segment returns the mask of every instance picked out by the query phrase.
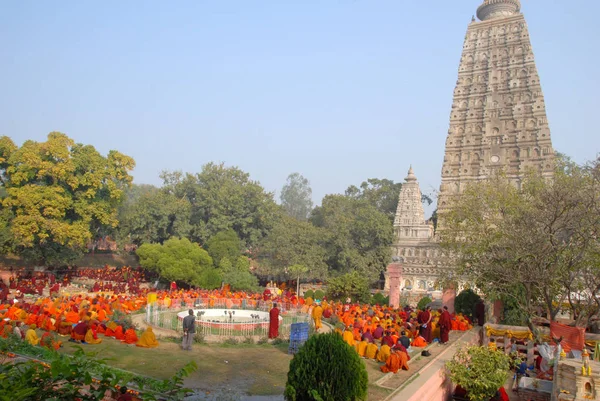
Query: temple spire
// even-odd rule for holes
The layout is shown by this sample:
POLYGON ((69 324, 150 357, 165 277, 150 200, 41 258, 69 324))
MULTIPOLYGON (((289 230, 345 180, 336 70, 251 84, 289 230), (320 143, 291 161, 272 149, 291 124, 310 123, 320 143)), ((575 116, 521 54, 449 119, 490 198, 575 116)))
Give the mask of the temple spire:
POLYGON ((482 21, 498 18, 503 18, 511 16, 519 13, 521 5, 519 0, 485 0, 482 5, 479 6, 477 10, 477 17, 482 21))

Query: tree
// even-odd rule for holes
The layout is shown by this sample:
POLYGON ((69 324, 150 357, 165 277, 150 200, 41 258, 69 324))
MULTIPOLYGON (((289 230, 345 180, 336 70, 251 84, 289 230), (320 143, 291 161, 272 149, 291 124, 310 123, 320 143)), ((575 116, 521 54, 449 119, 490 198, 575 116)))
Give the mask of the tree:
POLYGON ((287 270, 291 278, 296 278, 297 282, 296 294, 299 294, 299 284, 301 276, 307 273, 308 272, 308 268, 306 266, 298 264, 294 264, 296 265, 289 266, 287 270))
POLYGON ((301 221, 307 220, 313 205, 312 198, 312 190, 309 181, 300 174, 298 173, 293 173, 288 176, 286 183, 282 188, 280 196, 281 204, 286 214, 301 221))
POLYGON ((290 363, 290 367, 284 396, 287 401, 298 401, 311 400, 334 401, 343 400, 350 401, 367 400, 368 377, 365 366, 354 349, 347 345, 337 333, 313 335, 299 350, 290 363))
POLYGON ((467 289, 460 292, 456 297, 454 306, 457 313, 460 313, 466 316, 474 316, 475 311, 475 307, 481 300, 480 296, 470 289, 467 289))
POLYGON ((118 224, 117 209, 123 198, 124 191, 130 184, 133 178, 128 174, 135 166, 133 159, 114 150, 104 157, 92 146, 75 143, 70 137, 58 132, 51 132, 45 142, 25 141, 19 149, 8 137, 0 137, 0 183, 5 190, 5 196, 2 200, 3 217, 9 220, 11 238, 9 247, 25 258, 44 265, 57 265, 68 264, 80 256, 88 242, 96 238, 107 228, 115 228, 118 224))
POLYGON ((325 278, 327 274, 326 253, 325 245, 327 233, 325 229, 316 227, 309 222, 297 220, 282 213, 275 221, 271 230, 263 240, 258 248, 259 272, 262 275, 274 276, 280 279, 289 277, 288 268, 294 265, 301 265, 307 267, 307 271, 303 277, 308 278, 325 278))
POLYGON ((328 298, 338 300, 344 300, 349 297, 354 302, 369 302, 371 297, 369 291, 369 281, 359 273, 356 271, 335 277, 329 279, 327 285, 328 298))
POLYGON ((158 273, 160 278, 170 281, 179 281, 205 288, 212 289, 218 287, 216 286, 209 288, 205 280, 214 276, 212 259, 207 252, 197 244, 191 242, 187 239, 180 239, 172 238, 161 244, 144 244, 137 249, 136 253, 140 260, 140 265, 144 268, 158 273))
POLYGON ((226 257, 222 258, 219 267, 224 282, 230 285, 231 289, 235 291, 251 291, 253 292, 258 290, 258 279, 250 271, 250 260, 244 256, 240 256, 232 262, 226 257))
POLYGON ((157 188, 151 187, 140 188, 133 185, 134 193, 128 193, 128 199, 120 210, 119 215, 121 220, 119 234, 120 240, 139 245, 146 243, 163 243, 168 239, 174 237, 188 237, 191 230, 190 224, 191 206, 186 198, 178 198, 174 195, 157 188))
POLYGON ((206 248, 216 265, 219 265, 221 259, 226 257, 230 260, 236 260, 241 254, 242 248, 242 244, 237 234, 232 228, 218 233, 209 239, 206 244, 206 248))
POLYGON ((490 298, 511 298, 527 320, 529 327, 535 332, 531 319, 539 316, 538 307, 542 308, 546 317, 553 320, 565 302, 570 303, 572 311, 576 312, 577 301, 572 300, 574 292, 584 298, 585 314, 578 316, 577 324, 586 325, 591 315, 600 311, 597 298, 600 293, 598 265, 600 224, 600 181, 597 177, 598 161, 586 166, 579 166, 565 159, 559 158, 554 176, 551 181, 530 170, 520 190, 501 175, 487 181, 471 185, 453 204, 450 210, 443 214, 442 245, 451 256, 458 273, 472 282, 490 298))
POLYGON ((327 195, 323 200, 322 207, 316 208, 311 218, 311 222, 317 226, 322 227, 327 233, 325 239, 326 261, 330 269, 340 274, 355 271, 360 272, 363 277, 370 282, 378 280, 380 275, 385 269, 391 258, 391 245, 393 238, 392 226, 388 218, 365 200, 352 198, 340 195, 327 195))
POLYGON ((427 307, 426 306, 432 303, 432 299, 430 297, 426 296, 420 299, 417 305, 417 309, 419 310, 423 310, 427 307))
POLYGON ((191 206, 191 214, 189 222, 191 227, 190 236, 191 240, 202 244, 217 233, 231 229, 235 231, 243 243, 245 247, 252 247, 267 235, 278 212, 278 208, 273 199, 273 194, 265 192, 258 182, 250 180, 249 175, 236 167, 227 167, 223 164, 205 164, 199 174, 184 174, 180 172, 164 172, 160 175, 164 182, 163 189, 180 199, 186 198, 191 206))
POLYGON ((504 384, 509 376, 511 365, 511 357, 498 350, 493 350, 486 346, 472 346, 461 348, 446 365, 452 382, 466 390, 469 400, 474 401, 486 401, 495 396, 498 391, 504 384))

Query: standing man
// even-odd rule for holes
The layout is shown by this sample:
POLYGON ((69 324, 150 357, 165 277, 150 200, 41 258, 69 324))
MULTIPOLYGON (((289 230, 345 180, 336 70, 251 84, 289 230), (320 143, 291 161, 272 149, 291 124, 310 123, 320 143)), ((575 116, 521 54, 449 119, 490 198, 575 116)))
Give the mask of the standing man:
POLYGON ((189 309, 189 314, 183 320, 183 333, 182 350, 192 350, 192 345, 193 339, 195 332, 195 318, 193 309, 189 309))
POLYGON ((315 329, 316 333, 317 332, 322 328, 321 318, 323 314, 323 309, 321 306, 321 302, 317 301, 315 306, 312 311, 312 317, 314 321, 315 329))
POLYGON ((445 305, 439 319, 440 333, 440 344, 446 344, 449 340, 449 332, 451 329, 451 316, 448 311, 448 307, 445 305))
POLYGON ((269 313, 270 318, 269 333, 269 339, 273 339, 278 337, 279 333, 279 316, 280 312, 278 308, 276 303, 274 303, 272 308, 269 313))

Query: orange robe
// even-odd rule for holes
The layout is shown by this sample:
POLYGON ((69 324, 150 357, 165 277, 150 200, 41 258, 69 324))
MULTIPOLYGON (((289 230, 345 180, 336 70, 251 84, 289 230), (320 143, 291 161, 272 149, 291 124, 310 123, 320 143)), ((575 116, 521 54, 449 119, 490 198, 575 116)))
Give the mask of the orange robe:
POLYGON ((148 326, 146 330, 140 337, 140 338, 136 344, 136 346, 140 347, 149 348, 157 347, 159 344, 150 326, 148 326))
POLYGON ((412 343, 411 345, 415 347, 425 347, 428 345, 427 343, 422 336, 418 336, 412 343))
POLYGON ((129 329, 125 331, 124 337, 122 341, 128 344, 134 344, 138 342, 138 338, 136 333, 134 329, 132 328, 129 329))
POLYGON ((409 370, 408 363, 408 355, 404 352, 393 352, 388 359, 385 365, 381 366, 381 371, 385 373, 391 372, 396 374, 400 369, 409 370))
POLYGON ((119 340, 123 340, 124 338, 123 326, 118 325, 114 331, 114 337, 119 340))

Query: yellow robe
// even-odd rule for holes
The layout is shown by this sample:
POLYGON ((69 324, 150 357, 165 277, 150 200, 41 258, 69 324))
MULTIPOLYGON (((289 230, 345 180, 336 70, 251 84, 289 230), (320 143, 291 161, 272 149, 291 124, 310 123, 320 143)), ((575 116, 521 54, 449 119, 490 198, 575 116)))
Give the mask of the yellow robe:
POLYGON ((146 331, 141 335, 137 343, 136 342, 136 346, 141 347, 150 348, 157 347, 159 344, 153 332, 151 327, 147 327, 146 331))
POLYGON ((38 344, 40 341, 35 330, 30 328, 31 329, 28 329, 26 333, 25 340, 32 345, 38 345, 38 344))
POLYGON ((378 351, 378 346, 374 343, 369 343, 367 346, 365 354, 366 358, 373 359, 375 359, 378 351))
POLYGON ((349 345, 352 347, 355 347, 355 342, 353 332, 351 331, 345 330, 342 336, 343 341, 344 341, 349 345))
POLYGON ((100 338, 95 339, 93 336, 93 331, 90 329, 88 329, 85 336, 85 342, 89 344, 98 344, 102 343, 102 339, 100 338))
POLYGON ((379 352, 377 356, 377 361, 385 363, 390 356, 391 354, 391 349, 388 345, 384 344, 379 351, 379 352))
POLYGON ((367 346, 368 346, 368 342, 366 341, 362 341, 358 344, 357 349, 359 356, 364 357, 365 357, 367 346))
POLYGON ((323 312, 323 308, 319 305, 318 305, 313 308, 312 315, 315 325, 315 330, 319 330, 322 326, 321 319, 323 312))

